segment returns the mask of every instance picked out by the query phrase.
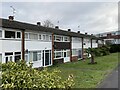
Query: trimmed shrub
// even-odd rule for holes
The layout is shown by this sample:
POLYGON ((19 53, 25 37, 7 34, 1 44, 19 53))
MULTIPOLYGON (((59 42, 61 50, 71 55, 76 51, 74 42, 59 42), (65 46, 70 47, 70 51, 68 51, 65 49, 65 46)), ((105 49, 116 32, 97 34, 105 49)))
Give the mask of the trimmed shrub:
POLYGON ((95 56, 102 56, 109 55, 110 52, 109 51, 110 47, 109 46, 105 46, 104 44, 104 46, 97 48, 90 48, 85 50, 87 51, 85 52, 90 53, 90 50, 94 55, 95 56))
POLYGON ((64 88, 68 89, 72 87, 74 84, 73 77, 71 74, 66 80, 62 80, 62 78, 58 75, 60 74, 60 70, 55 70, 51 72, 47 72, 49 71, 45 68, 44 70, 40 71, 39 71, 35 69, 33 69, 31 63, 28 67, 24 61, 20 61, 19 63, 11 62, 5 63, 7 64, 2 64, 2 83, 1 87, 4 89, 12 88, 13 89, 21 89, 19 88, 26 89, 32 89, 36 88, 34 89, 45 88, 64 88))
POLYGON ((114 45, 110 45, 110 51, 109 49, 110 53, 120 52, 120 44, 112 44, 114 45))

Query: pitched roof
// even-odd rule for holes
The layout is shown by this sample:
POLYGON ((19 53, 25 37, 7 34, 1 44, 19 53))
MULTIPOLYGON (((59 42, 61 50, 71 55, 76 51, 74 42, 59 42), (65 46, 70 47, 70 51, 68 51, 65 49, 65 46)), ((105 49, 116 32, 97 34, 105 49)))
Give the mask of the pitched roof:
POLYGON ((84 37, 88 38, 97 39, 101 39, 99 38, 94 36, 83 34, 70 31, 67 31, 59 29, 45 27, 32 24, 22 22, 16 21, 12 20, 14 21, 10 21, 9 19, 6 19, 0 18, 0 26, 6 28, 11 28, 16 29, 27 30, 25 29, 30 30, 39 30, 40 31, 53 33, 58 35, 62 35, 74 37, 81 37, 79 38, 83 37, 84 39, 84 37))

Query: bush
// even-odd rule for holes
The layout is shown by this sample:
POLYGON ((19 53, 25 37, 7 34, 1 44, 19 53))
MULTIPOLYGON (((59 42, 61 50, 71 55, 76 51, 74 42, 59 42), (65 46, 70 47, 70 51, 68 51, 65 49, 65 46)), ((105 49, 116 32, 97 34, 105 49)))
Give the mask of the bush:
POLYGON ((120 52, 120 44, 112 44, 114 45, 110 45, 110 51, 109 49, 110 53, 120 52))
POLYGON ((87 53, 90 53, 90 51, 94 54, 94 56, 105 56, 105 55, 109 55, 110 52, 109 52, 109 49, 110 47, 109 46, 106 46, 105 45, 101 47, 98 47, 98 48, 90 48, 86 50, 87 51, 87 53), (89 51, 89 50, 91 50, 89 51))
POLYGON ((21 88, 23 89, 27 88, 29 89, 38 88, 36 89, 41 88, 67 88, 65 89, 71 88, 74 84, 73 77, 71 74, 66 80, 62 80, 62 78, 58 75, 60 74, 60 70, 55 70, 51 72, 47 72, 49 71, 45 68, 44 70, 40 71, 39 71, 35 69, 31 68, 31 64, 30 66, 26 65, 27 64, 23 61, 18 62, 20 63, 11 62, 5 63, 7 64, 2 64, 2 83, 1 87, 4 89, 13 88, 13 89, 17 88, 21 88))

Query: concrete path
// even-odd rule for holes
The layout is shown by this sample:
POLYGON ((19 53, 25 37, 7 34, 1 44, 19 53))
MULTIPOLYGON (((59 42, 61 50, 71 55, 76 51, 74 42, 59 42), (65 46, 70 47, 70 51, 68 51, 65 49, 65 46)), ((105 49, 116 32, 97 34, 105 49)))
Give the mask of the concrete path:
POLYGON ((102 83, 101 81, 101 84, 97 87, 100 88, 118 88, 118 71, 120 71, 120 64, 119 67, 117 69, 113 70, 113 72, 109 75, 108 76, 105 80, 104 79, 102 83))

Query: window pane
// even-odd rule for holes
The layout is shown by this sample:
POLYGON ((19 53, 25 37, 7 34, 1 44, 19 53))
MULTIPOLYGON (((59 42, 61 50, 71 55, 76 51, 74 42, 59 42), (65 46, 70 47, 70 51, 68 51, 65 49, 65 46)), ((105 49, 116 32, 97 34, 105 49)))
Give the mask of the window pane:
POLYGON ((67 57, 71 56, 70 55, 70 51, 67 51, 67 57))
POLYGON ((51 41, 52 40, 52 36, 49 36, 49 40, 51 41))
POLYGON ((0 37, 2 37, 2 31, 0 29, 0 37))
POLYGON ((29 53, 29 61, 31 62, 33 59, 32 53, 33 54, 34 53, 30 52, 29 53))
POLYGON ((48 41, 49 40, 49 36, 47 34, 46 36, 46 40, 48 41))
POLYGON ((10 61, 12 61, 12 56, 10 56, 10 61))
POLYGON ((56 58, 58 58, 62 56, 61 52, 56 52, 56 58))
POLYGON ((17 32, 17 38, 21 38, 21 32, 17 32))
POLYGON ((25 55, 25 61, 28 62, 28 55, 25 55))
POLYGON ((5 31, 5 38, 15 38, 15 32, 13 31, 5 31))
POLYGON ((30 39, 38 40, 38 34, 36 34, 30 33, 29 36, 30 39))
POLYGON ((43 40, 46 40, 46 35, 43 35, 43 40))
POLYGON ((41 60, 41 54, 38 54, 37 56, 38 60, 41 60))
POLYGON ((37 61, 37 52, 33 52, 33 61, 37 61))
POLYGON ((64 57, 66 57, 66 52, 64 52, 64 57))
POLYGON ((56 36, 56 41, 62 41, 62 37, 60 36, 56 36))
POLYGON ((40 34, 39 36, 39 40, 43 39, 42 38, 40 34))
POLYGON ((28 39, 28 33, 25 33, 25 38, 28 39))
POLYGON ((64 41, 69 41, 68 37, 64 37, 64 41))

